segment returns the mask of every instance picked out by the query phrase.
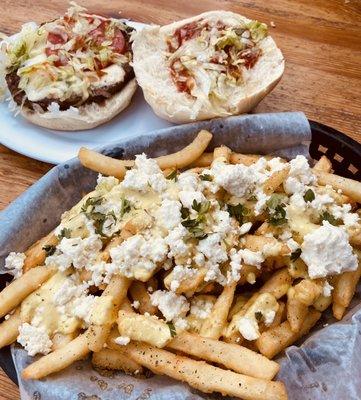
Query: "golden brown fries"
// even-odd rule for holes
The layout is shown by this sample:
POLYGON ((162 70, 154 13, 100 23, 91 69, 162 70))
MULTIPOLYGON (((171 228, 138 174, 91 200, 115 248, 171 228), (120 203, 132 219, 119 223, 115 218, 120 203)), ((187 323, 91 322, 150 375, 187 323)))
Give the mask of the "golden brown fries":
POLYGON ((46 253, 44 249, 45 246, 52 246, 56 245, 59 241, 59 240, 52 231, 48 235, 38 241, 29 248, 25 253, 26 257, 24 262, 23 271, 25 272, 34 267, 41 265, 43 265, 46 257, 46 253))
POLYGON ((119 348, 116 350, 104 348, 98 352, 94 353, 93 352, 92 361, 93 366, 103 369, 116 370, 120 370, 128 374, 143 374, 143 367, 138 363, 129 358, 125 350, 119 348))
POLYGON ((9 314, 9 318, 4 320, 0 325, 0 348, 4 348, 3 347, 13 343, 17 338, 18 334, 19 326, 20 326, 22 322, 20 316, 20 309, 16 309, 14 313, 10 315, 9 314))

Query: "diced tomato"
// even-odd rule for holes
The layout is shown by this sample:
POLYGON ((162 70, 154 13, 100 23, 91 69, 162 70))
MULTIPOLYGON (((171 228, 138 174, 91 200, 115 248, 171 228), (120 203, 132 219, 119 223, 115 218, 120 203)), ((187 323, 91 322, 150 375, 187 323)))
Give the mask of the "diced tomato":
POLYGON ((113 50, 117 53, 123 53, 126 48, 126 44, 124 36, 121 30, 116 28, 114 37, 112 41, 112 46, 113 50))
MULTIPOLYGON (((49 31, 47 39, 50 43, 55 45, 60 44, 64 44, 66 41, 66 39, 62 36, 59 34, 54 33, 49 31)), ((64 35, 66 36, 65 32, 64 35)))
POLYGON ((102 21, 98 27, 93 30, 89 32, 89 34, 92 38, 94 42, 98 45, 99 45, 104 41, 105 37, 105 30, 109 23, 109 21, 102 21))

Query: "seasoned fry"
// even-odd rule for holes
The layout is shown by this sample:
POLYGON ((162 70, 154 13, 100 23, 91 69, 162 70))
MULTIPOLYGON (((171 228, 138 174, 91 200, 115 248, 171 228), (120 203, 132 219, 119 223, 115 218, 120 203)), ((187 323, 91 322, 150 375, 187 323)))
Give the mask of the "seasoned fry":
POLYGON ((46 246, 53 246, 57 244, 59 240, 52 231, 49 234, 35 243, 28 249, 27 249, 25 253, 26 257, 24 262, 23 271, 25 272, 34 267, 41 265, 43 265, 46 257, 46 253, 43 248, 46 246))
POLYGON ((204 152, 202 155, 189 165, 190 168, 205 167, 209 167, 211 164, 213 160, 213 153, 210 153, 204 152))
POLYGON ((298 332, 293 332, 288 321, 283 322, 283 323, 276 327, 268 330, 262 333, 260 337, 256 342, 258 348, 261 353, 262 354, 271 359, 276 355, 296 341, 301 337, 307 333, 316 323, 320 317, 321 313, 315 310, 311 310, 305 319, 301 328, 298 332))
POLYGON ((275 192, 275 191, 284 181, 287 177, 289 172, 289 168, 287 167, 273 173, 266 181, 263 185, 263 190, 266 195, 270 195, 275 192))
POLYGON ((280 301, 278 302, 279 306, 273 321, 265 330, 271 329, 281 324, 286 318, 287 311, 285 302, 280 301))
POLYGON ((248 166, 252 165, 253 164, 259 160, 262 156, 258 155, 247 154, 233 153, 232 152, 230 159, 231 164, 242 164, 248 166))
POLYGON ((221 147, 216 147, 213 152, 213 160, 221 160, 224 162, 228 163, 230 159, 231 154, 231 150, 228 147, 224 146, 219 146, 221 147))
POLYGON ((294 288, 289 288, 287 295, 287 319, 293 332, 298 332, 301 328, 306 317, 308 313, 308 306, 298 300, 295 296, 295 292, 294 288))
POLYGON ((330 160, 329 160, 324 154, 315 164, 313 168, 314 171, 322 171, 328 173, 330 173, 332 168, 332 164, 330 160))
MULTIPOLYGON (((195 292, 203 282, 206 274, 206 269, 202 268, 198 270, 197 270, 194 276, 190 277, 191 278, 186 278, 179 282, 179 286, 176 288, 175 293, 179 294, 184 293, 191 294, 195 292)), ((171 283, 174 279, 174 274, 172 270, 166 277, 164 280, 164 284, 167 289, 170 289, 171 285, 171 283)))
POLYGON ((86 356, 89 352, 86 335, 83 333, 63 347, 42 357, 25 368, 22 372, 22 377, 25 379, 39 379, 64 369, 76 361, 86 356))
POLYGON ((129 337, 131 340, 135 340, 145 342, 157 347, 161 348, 166 346, 168 342, 172 339, 172 335, 170 327, 162 320, 154 318, 151 316, 140 315, 133 312, 129 312, 120 310, 118 316, 118 329, 121 336, 129 337))
POLYGON ((57 271, 53 268, 42 266, 38 266, 26 272, 19 278, 13 281, 6 287, 0 292, 0 317, 1 317, 13 310, 17 306, 31 293, 37 289, 41 284, 49 279, 49 278, 57 271))
POLYGON ((171 168, 175 168, 180 169, 185 167, 189 165, 201 156, 201 155, 205 150, 210 142, 212 138, 212 134, 205 130, 201 130, 191 144, 185 147, 181 150, 175 153, 160 157, 156 158, 157 163, 161 169, 171 168))
POLYGON ((235 290, 237 283, 235 282, 224 288, 222 293, 217 299, 212 309, 211 313, 208 317, 204 322, 202 326, 200 331, 200 335, 206 337, 215 339, 219 339, 226 324, 229 311, 232 304, 235 290))
POLYGON ((314 172, 318 179, 319 184, 324 185, 330 185, 336 190, 341 190, 343 194, 348 196, 355 201, 361 203, 361 182, 339 176, 321 171, 316 170, 314 172))
POLYGON ((129 293, 134 302, 135 301, 139 302, 139 306, 137 309, 141 314, 148 313, 152 315, 156 314, 158 310, 157 307, 153 306, 150 299, 150 296, 147 290, 146 285, 142 282, 137 281, 133 281, 129 289, 129 293))
POLYGON ((55 333, 55 334, 52 338, 53 345, 52 346, 52 351, 58 350, 59 349, 63 347, 69 343, 77 337, 79 333, 80 332, 76 331, 68 334, 59 333, 55 333))
POLYGON ((208 361, 223 365, 227 368, 239 373, 241 373, 258 378, 268 379, 272 380, 279 370, 279 365, 256 353, 238 345, 230 344, 216 340, 202 337, 200 335, 183 332, 174 338, 167 346, 168 348, 186 353, 208 361))
POLYGON ((126 345, 127 354, 135 361, 156 373, 169 376, 173 378, 187 383, 191 386, 206 393, 219 392, 225 395, 235 396, 247 400, 267 400, 265 399, 280 400, 287 399, 287 395, 284 386, 281 382, 274 382, 248 376, 225 370, 209 365, 202 361, 197 361, 184 357, 179 356, 162 349, 158 349, 146 344, 135 342, 126 345))
POLYGON ((307 306, 312 305, 317 298, 322 294, 323 288, 323 283, 319 281, 315 281, 310 279, 304 279, 300 282, 294 286, 294 297, 300 302, 307 306))
POLYGON ((126 169, 123 162, 119 160, 109 157, 84 147, 81 147, 78 154, 79 159, 82 165, 87 168, 100 173, 104 175, 113 176, 119 179, 123 179, 126 173, 126 169))
POLYGON ((252 235, 249 234, 245 236, 245 247, 253 252, 262 251, 265 246, 273 247, 276 254, 272 254, 273 256, 280 255, 290 255, 290 250, 286 244, 279 242, 275 238, 262 236, 252 235))
POLYGON ((20 308, 18 308, 14 313, 10 315, 8 319, 5 319, 0 325, 0 349, 16 341, 18 335, 18 331, 21 324, 22 323, 20 315, 20 308))
POLYGON ((258 293, 269 293, 273 295, 278 299, 286 294, 292 282, 292 279, 286 268, 284 268, 275 272, 265 283, 260 289, 258 293))
POLYGON ((129 358, 126 352, 118 346, 118 350, 108 349, 103 349, 97 353, 93 353, 92 360, 92 364, 96 367, 104 369, 116 370, 120 370, 128 374, 143 374, 143 367, 138 363, 129 358))
POLYGON ((95 352, 101 350, 106 340, 112 325, 115 321, 117 313, 127 294, 127 292, 131 282, 128 278, 118 275, 114 275, 109 284, 102 294, 100 299, 112 300, 109 306, 108 305, 107 313, 110 317, 107 321, 103 321, 104 317, 102 314, 102 309, 95 308, 92 313, 91 320, 93 321, 86 333, 89 349, 90 350, 95 352), (100 315, 101 320, 97 321, 100 315))

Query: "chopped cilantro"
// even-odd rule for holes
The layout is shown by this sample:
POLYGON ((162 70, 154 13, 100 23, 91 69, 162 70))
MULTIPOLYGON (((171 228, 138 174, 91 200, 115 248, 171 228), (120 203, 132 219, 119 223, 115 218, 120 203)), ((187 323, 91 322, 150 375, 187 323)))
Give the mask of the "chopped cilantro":
POLYGON ((121 201, 120 217, 123 217, 126 213, 130 212, 131 208, 131 202, 124 198, 122 198, 121 201))
POLYGON ((174 169, 170 174, 166 176, 166 179, 170 180, 174 180, 176 183, 177 179, 177 175, 178 173, 177 169, 174 169))
POLYGON ((227 205, 227 209, 230 215, 236 219, 240 224, 243 224, 244 220, 244 216, 245 218, 248 214, 249 216, 249 211, 245 206, 240 203, 236 205, 227 205))
POLYGON ((85 213, 91 213, 96 205, 100 205, 102 203, 103 199, 103 198, 99 196, 100 197, 91 197, 87 198, 87 199, 81 208, 81 211, 85 213))
POLYGON ((204 181, 213 181, 213 177, 209 174, 201 174, 203 175, 199 175, 199 178, 204 181))
POLYGON ((297 248, 296 250, 292 252, 290 257, 291 261, 296 261, 300 256, 302 252, 301 248, 297 248))
POLYGON ((320 215, 321 221, 327 221, 332 225, 337 226, 341 224, 341 221, 335 218, 332 214, 327 211, 325 211, 320 215))
POLYGON ((185 219, 189 217, 190 213, 189 209, 185 207, 181 207, 181 210, 180 210, 182 218, 185 219))
POLYGON ((303 197, 306 202, 312 202, 315 198, 315 194, 312 189, 308 189, 305 193, 303 197))
POLYGON ((169 328, 171 336, 171 337, 175 337, 177 335, 175 326, 174 325, 172 322, 167 322, 167 324, 169 328))
POLYGON ((52 245, 44 245, 42 249, 45 251, 47 257, 52 255, 54 254, 56 250, 56 246, 52 245))
POLYGON ((284 197, 283 195, 275 194, 274 193, 266 203, 268 214, 268 221, 271 225, 278 226, 283 224, 287 222, 285 206, 284 202, 283 204, 284 197))
POLYGON ((60 232, 60 234, 58 236, 59 239, 65 238, 69 239, 71 236, 71 230, 68 228, 63 228, 60 232))

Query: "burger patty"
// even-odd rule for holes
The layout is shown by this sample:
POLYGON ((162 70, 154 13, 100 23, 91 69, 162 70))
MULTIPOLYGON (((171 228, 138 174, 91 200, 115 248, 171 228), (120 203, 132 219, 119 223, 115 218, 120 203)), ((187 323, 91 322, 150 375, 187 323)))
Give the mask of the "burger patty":
POLYGON ((34 110, 34 104, 38 105, 45 111, 51 103, 56 102, 59 106, 60 110, 65 110, 72 106, 79 107, 79 106, 91 103, 96 103, 101 104, 110 97, 122 90, 125 85, 132 79, 134 78, 134 71, 128 63, 127 65, 123 66, 125 73, 124 80, 115 84, 101 87, 92 90, 90 96, 85 101, 80 97, 73 97, 64 101, 60 101, 54 98, 45 98, 39 101, 32 102, 27 99, 25 91, 19 88, 20 77, 18 76, 16 71, 7 74, 5 78, 10 92, 15 103, 20 106, 22 105, 30 109, 34 110))

